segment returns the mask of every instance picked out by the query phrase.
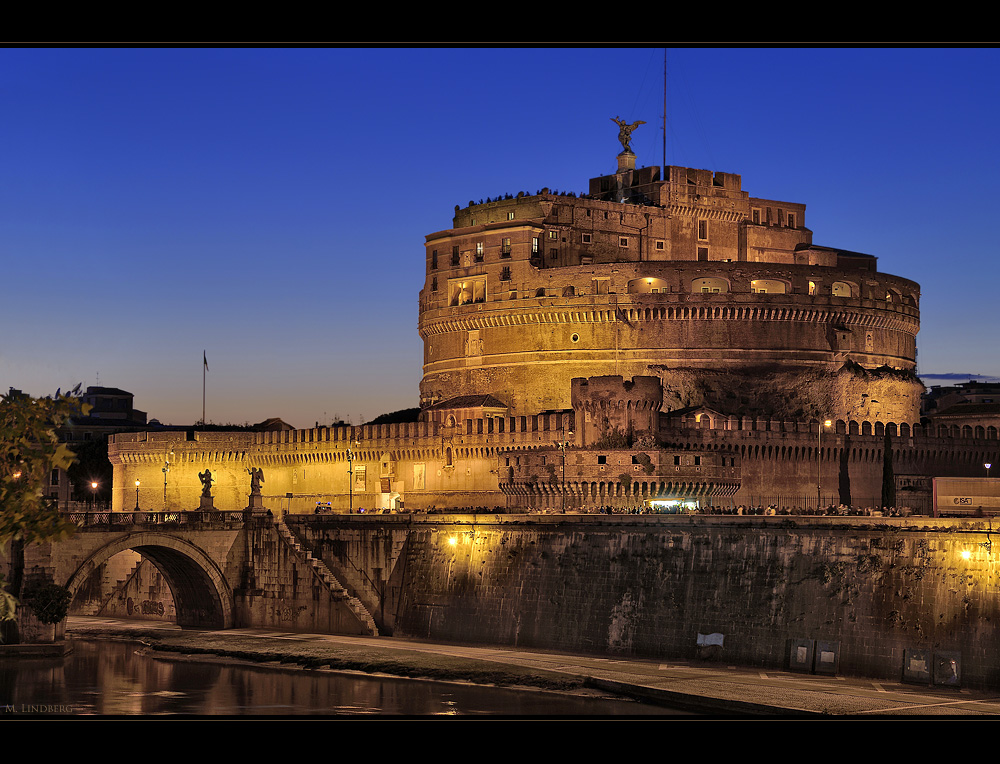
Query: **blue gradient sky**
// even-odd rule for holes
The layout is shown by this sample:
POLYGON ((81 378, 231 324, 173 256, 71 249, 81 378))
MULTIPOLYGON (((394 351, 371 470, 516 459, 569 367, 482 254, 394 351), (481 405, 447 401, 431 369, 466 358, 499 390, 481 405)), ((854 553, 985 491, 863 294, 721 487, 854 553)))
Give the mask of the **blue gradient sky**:
MULTIPOLYGON (((648 122, 632 135, 640 166, 661 163, 662 49, 0 49, 2 177, 0 181, 0 389, 15 386, 38 396, 78 383, 112 385, 135 393, 137 407, 166 423, 189 424, 202 416, 202 350, 209 359, 207 419, 219 423, 255 422, 276 415, 301 428, 337 415, 355 422, 417 403, 423 353, 416 326, 425 234, 450 227, 454 205, 521 190, 585 191, 589 177, 613 172, 619 147, 613 116, 648 122)), ((1000 376, 996 346, 998 159, 1000 51, 991 49, 671 49, 668 53, 668 163, 742 174, 744 190, 754 196, 805 203, 815 243, 877 255, 880 270, 917 280, 922 287, 919 371, 1000 376)))

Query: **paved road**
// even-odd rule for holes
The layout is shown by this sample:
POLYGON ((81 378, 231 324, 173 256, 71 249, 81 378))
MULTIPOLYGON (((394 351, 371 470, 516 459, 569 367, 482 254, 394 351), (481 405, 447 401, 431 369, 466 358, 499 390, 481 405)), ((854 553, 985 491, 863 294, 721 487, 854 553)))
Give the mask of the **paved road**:
MULTIPOLYGON (((612 658, 510 648, 446 644, 398 638, 378 638, 285 632, 257 629, 232 629, 209 633, 225 636, 264 637, 311 643, 335 643, 341 646, 375 646, 381 649, 424 652, 493 662, 498 664, 559 672, 589 678, 595 686, 712 715, 845 715, 858 717, 1000 715, 1000 694, 950 688, 936 688, 891 682, 754 669, 701 662, 670 661, 666 662, 626 658, 612 658)), ((95 627, 104 626, 118 630, 160 628, 179 629, 172 624, 87 617, 69 617, 68 628, 71 632, 75 625, 95 627)))

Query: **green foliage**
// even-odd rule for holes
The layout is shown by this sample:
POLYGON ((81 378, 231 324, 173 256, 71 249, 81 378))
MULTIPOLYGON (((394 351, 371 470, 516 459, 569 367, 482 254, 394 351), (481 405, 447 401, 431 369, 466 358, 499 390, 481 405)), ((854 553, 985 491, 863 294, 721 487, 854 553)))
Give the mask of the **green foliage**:
POLYGON ((5 581, 4 576, 0 573, 0 622, 8 621, 12 621, 16 619, 16 609, 17 603, 16 599, 5 590, 5 581))
POLYGON ((618 476, 619 483, 627 490, 630 487, 632 482, 632 476, 628 473, 623 473, 618 476))
POLYGON ((25 602, 40 622, 44 624, 53 624, 58 623, 66 617, 72 596, 68 589, 52 583, 48 583, 33 589, 25 593, 24 598, 25 602))
POLYGON ((592 448, 605 450, 618 449, 626 449, 631 447, 631 443, 627 435, 618 428, 607 432, 602 437, 595 442, 592 448))
POLYGON ((44 500, 44 491, 52 469, 68 469, 76 458, 66 444, 60 443, 55 430, 75 415, 86 414, 90 407, 78 399, 78 386, 68 393, 46 398, 35 398, 12 389, 0 398, 0 543, 13 539, 25 544, 59 538, 72 532, 75 526, 61 518, 56 508, 44 500))
POLYGON ((643 470, 646 475, 652 475, 655 469, 650 456, 645 453, 641 453, 636 456, 636 461, 642 466, 643 470))
POLYGON ((382 414, 369 422, 365 423, 367 425, 374 425, 398 423, 418 422, 421 409, 419 407, 415 407, 382 414))
POLYGON ((108 440, 106 435, 85 441, 75 446, 76 460, 68 470, 68 475, 73 487, 73 499, 80 501, 86 501, 95 498, 100 501, 110 501, 113 476, 113 469, 108 456, 108 440), (91 481, 95 481, 99 484, 96 493, 91 488, 91 481))
POLYGON ((895 486, 895 480, 893 464, 893 459, 892 440, 887 430, 884 437, 883 462, 883 478, 882 485, 881 504, 883 508, 891 507, 895 506, 896 501, 895 486))

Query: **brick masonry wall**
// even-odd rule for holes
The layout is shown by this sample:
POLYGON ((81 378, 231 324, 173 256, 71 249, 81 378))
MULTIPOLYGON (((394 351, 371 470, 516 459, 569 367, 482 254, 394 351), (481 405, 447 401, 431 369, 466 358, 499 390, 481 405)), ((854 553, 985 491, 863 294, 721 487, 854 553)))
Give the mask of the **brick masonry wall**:
MULTIPOLYGON (((841 673, 899 679, 906 649, 960 651, 964 684, 992 687, 1000 678, 994 651, 994 625, 1000 616, 1000 574, 986 520, 735 517, 538 518, 534 523, 448 516, 411 523, 384 588, 396 615, 395 634, 437 639, 679 659, 694 658, 697 634, 724 633, 724 661, 766 667, 786 667, 791 640, 808 639, 839 642, 841 673)), ((328 522, 323 533, 329 545, 350 526, 354 546, 365 534, 380 551, 369 554, 385 566, 385 520, 365 526, 344 518, 328 522)))

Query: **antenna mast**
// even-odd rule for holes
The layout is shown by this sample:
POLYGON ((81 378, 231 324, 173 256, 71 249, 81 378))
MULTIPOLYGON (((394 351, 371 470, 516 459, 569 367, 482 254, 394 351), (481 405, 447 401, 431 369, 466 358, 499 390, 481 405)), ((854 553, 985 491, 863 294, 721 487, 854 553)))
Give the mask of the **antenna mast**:
POLYGON ((667 52, 665 47, 664 49, 663 80, 663 99, 662 130, 663 134, 662 138, 663 144, 663 167, 661 181, 667 181, 666 172, 666 116, 667 102, 666 87, 667 65, 667 52))

